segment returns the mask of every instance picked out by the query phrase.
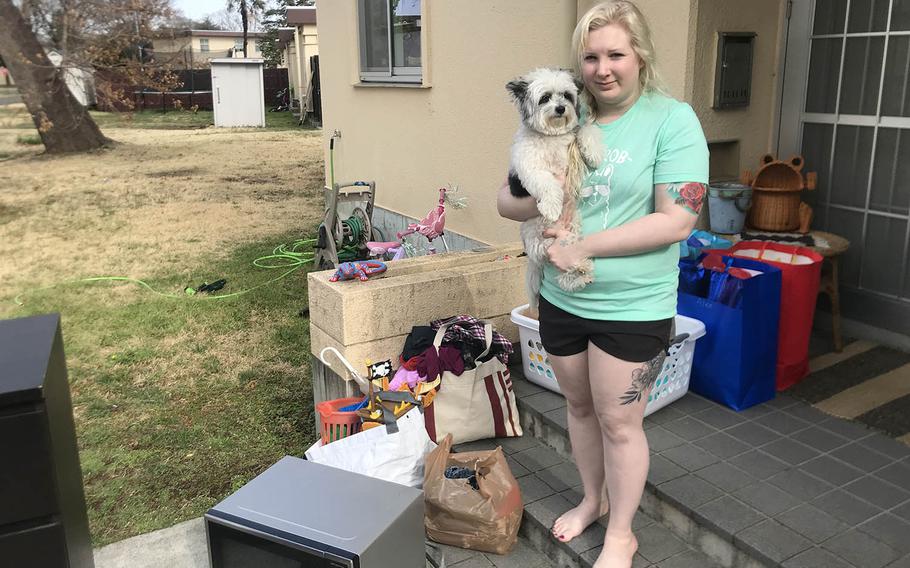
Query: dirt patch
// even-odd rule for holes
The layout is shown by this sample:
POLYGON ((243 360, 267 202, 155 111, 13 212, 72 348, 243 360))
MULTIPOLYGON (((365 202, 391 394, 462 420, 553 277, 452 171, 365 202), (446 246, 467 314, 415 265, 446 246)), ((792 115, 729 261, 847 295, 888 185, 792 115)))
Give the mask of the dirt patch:
POLYGON ((202 170, 198 167, 189 167, 191 168, 186 168, 174 170, 167 170, 147 173, 146 176, 156 178, 185 177, 198 175, 202 170))
MULTIPOLYGON (((273 234, 299 229, 302 235, 312 234, 321 217, 323 176, 321 134, 304 131, 260 131, 207 128, 203 130, 147 130, 117 129, 109 132, 119 143, 112 148, 88 154, 67 156, 23 155, 6 161, 0 171, 0 187, 4 188, 0 203, 0 256, 7 260, 0 267, 0 297, 11 297, 26 285, 44 285, 63 279, 112 274, 141 278, 157 268, 177 271, 190 265, 201 255, 273 234)), ((12 145, 22 129, 0 129, 0 151, 12 145)), ((0 316, 9 315, 8 306, 0 307, 0 316)))
POLYGON ((254 176, 244 175, 242 176, 233 176, 221 177, 222 181, 231 182, 237 182, 250 185, 273 184, 278 180, 277 176, 254 176))

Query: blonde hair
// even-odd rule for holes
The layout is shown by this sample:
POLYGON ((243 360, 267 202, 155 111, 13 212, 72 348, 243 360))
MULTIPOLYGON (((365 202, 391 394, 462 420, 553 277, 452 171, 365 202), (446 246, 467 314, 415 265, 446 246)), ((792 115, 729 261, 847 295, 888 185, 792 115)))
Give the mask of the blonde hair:
MULTIPOLYGON (((575 56, 574 69, 577 75, 581 78, 581 68, 590 32, 612 24, 619 25, 629 33, 632 47, 642 64, 639 80, 642 93, 649 91, 665 92, 657 70, 655 52, 651 37, 651 32, 647 22, 637 7, 629 0, 609 0, 596 5, 586 12, 579 21, 574 31, 572 39, 572 52, 575 56)), ((587 89, 583 89, 583 100, 592 111, 592 115, 596 115, 597 107, 596 102, 587 89)))

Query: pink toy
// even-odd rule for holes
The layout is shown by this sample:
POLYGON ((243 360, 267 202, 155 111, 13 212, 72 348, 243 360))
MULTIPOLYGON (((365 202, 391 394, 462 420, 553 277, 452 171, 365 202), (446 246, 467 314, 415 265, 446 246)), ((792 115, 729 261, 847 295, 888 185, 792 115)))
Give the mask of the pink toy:
POLYGON ((409 224, 406 230, 397 233, 399 240, 405 236, 416 232, 424 236, 431 241, 443 235, 445 224, 445 216, 446 188, 439 188, 439 199, 437 207, 428 212, 427 216, 417 223, 413 223, 409 224))
POLYGON ((405 253, 402 238, 412 234, 417 233, 427 238, 429 244, 429 254, 435 254, 435 249, 432 244, 433 240, 442 237, 443 246, 448 252, 448 246, 444 238, 445 216, 445 209, 446 203, 455 208, 460 209, 466 207, 466 200, 462 198, 457 198, 452 195, 457 189, 440 188, 438 204, 434 209, 430 210, 424 218, 416 223, 410 223, 405 230, 397 233, 398 240, 385 242, 371 241, 366 243, 371 255, 377 257, 381 257, 385 255, 393 255, 391 260, 404 259, 405 253))
POLYGON ((407 384, 409 388, 414 389, 421 378, 417 370, 410 371, 403 366, 396 371, 393 379, 389 384, 389 390, 396 391, 400 389, 401 385, 407 384))
POLYGON ((371 276, 383 273, 387 270, 387 266, 382 261, 357 261, 355 262, 345 262, 340 264, 334 274, 329 280, 332 282, 336 282, 340 280, 351 280, 356 278, 362 281, 366 281, 371 276))

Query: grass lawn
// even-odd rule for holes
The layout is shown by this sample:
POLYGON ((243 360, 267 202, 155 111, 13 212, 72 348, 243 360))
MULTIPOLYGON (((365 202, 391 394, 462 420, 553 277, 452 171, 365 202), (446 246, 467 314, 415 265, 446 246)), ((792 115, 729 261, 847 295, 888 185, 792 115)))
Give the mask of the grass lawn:
POLYGON ((92 535, 95 547, 193 518, 286 454, 300 454, 314 439, 307 320, 297 314, 307 304, 305 268, 244 295, 218 300, 182 294, 184 287, 225 277, 228 286, 215 294, 239 292, 269 281, 286 271, 254 268, 252 260, 271 253, 277 245, 312 236, 322 215, 323 155, 321 132, 282 126, 241 130, 188 127, 199 115, 172 112, 157 117, 138 112, 131 126, 110 115, 98 118, 106 134, 118 143, 111 148, 82 155, 44 156, 39 146, 18 144, 17 137, 36 134, 20 124, 22 112, 0 106, 0 154, 7 152, 0 174, 0 319, 52 312, 60 312, 92 535), (98 276, 123 276, 145 280, 153 289, 179 297, 163 297, 130 283, 66 284, 73 280, 98 276), (189 120, 174 130, 161 121, 164 117, 189 120))
MULTIPOLYGON (((170 110, 166 112, 155 110, 144 110, 139 112, 129 113, 106 113, 93 111, 90 113, 101 128, 145 128, 182 129, 205 128, 214 124, 213 111, 205 111, 201 110, 197 112, 170 110)), ((278 130, 283 129, 304 129, 297 126, 298 120, 291 112, 265 112, 266 128, 278 130)))
MULTIPOLYGON (((163 129, 169 130, 182 129, 198 129, 210 127, 214 124, 213 111, 200 110, 196 113, 185 110, 171 110, 164 112, 157 110, 144 110, 130 113, 118 113, 90 111, 91 116, 102 130, 114 128, 163 129)), ((34 127, 23 105, 11 105, 6 107, 0 106, 0 128, 17 128, 33 130, 34 127)), ((265 112, 267 130, 312 130, 312 128, 298 126, 298 119, 289 111, 283 112, 265 112)))
MULTIPOLYGON (((308 321, 296 315, 306 303, 302 279, 306 271, 300 270, 275 283, 241 296, 218 300, 202 295, 177 299, 158 296, 132 284, 110 283, 64 285, 23 295, 24 305, 15 316, 61 311, 92 530, 96 546, 166 526, 197 516, 285 454, 300 454, 315 439, 308 360, 309 346, 308 321)), ((235 247, 224 255, 209 255, 181 274, 151 274, 143 280, 155 289, 178 294, 185 285, 226 277, 229 285, 218 294, 245 290, 278 276, 286 270, 265 270, 254 267, 252 261, 278 245, 300 236, 293 233, 235 247)))

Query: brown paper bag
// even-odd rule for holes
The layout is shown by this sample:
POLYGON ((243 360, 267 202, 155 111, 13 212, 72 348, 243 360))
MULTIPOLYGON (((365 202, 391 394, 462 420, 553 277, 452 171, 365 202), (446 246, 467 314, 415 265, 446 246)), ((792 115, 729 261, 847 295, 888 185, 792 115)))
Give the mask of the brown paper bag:
POLYGON ((425 500, 425 524, 428 538, 437 542, 465 548, 498 554, 506 554, 515 544, 523 512, 523 505, 519 486, 511 471, 501 448, 490 451, 451 453, 452 435, 448 434, 442 442, 426 457, 424 486, 425 500), (449 479, 443 474, 449 465, 475 469, 479 490, 473 489, 465 479, 449 479))

